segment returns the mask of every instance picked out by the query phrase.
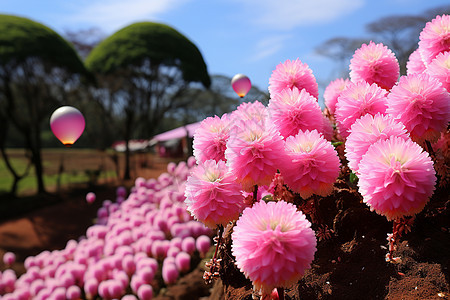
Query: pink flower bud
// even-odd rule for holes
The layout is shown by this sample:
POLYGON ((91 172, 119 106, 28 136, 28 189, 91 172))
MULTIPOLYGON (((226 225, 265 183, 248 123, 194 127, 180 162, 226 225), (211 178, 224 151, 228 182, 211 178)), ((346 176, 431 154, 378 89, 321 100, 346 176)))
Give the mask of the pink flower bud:
POLYGON ((153 281, 154 277, 154 272, 150 267, 146 266, 139 269, 138 268, 137 275, 141 278, 143 282, 149 284, 153 281))
POLYGON ((139 287, 137 294, 140 300, 151 300, 153 297, 153 290, 152 286, 148 284, 144 284, 139 287))
POLYGON ((91 278, 87 280, 84 285, 84 289, 89 299, 97 295, 97 293, 99 285, 98 281, 94 278, 91 278))
POLYGON ((31 284, 30 289, 31 295, 36 296, 37 296, 40 291, 45 288, 45 282, 41 279, 35 279, 31 284))
POLYGON ((66 298, 69 300, 76 300, 81 298, 81 290, 78 286, 74 285, 73 285, 69 287, 66 292, 66 298))
POLYGON ((211 242, 209 237, 205 235, 202 235, 198 237, 196 241, 196 247, 199 252, 204 256, 209 250, 211 246, 211 242))
POLYGON ((113 280, 108 280, 108 292, 110 297, 114 299, 119 299, 125 292, 124 286, 123 286, 121 281, 116 280, 112 279, 113 280))
POLYGON ((195 239, 192 237, 185 237, 182 242, 181 249, 185 252, 191 255, 195 250, 196 244, 195 239))
POLYGON ((134 273, 136 269, 136 265, 134 261, 134 259, 132 255, 127 255, 123 257, 122 262, 122 267, 125 272, 129 275, 133 274, 134 273))
POLYGON ((50 298, 53 300, 66 300, 66 289, 63 287, 58 287, 51 293, 50 298))
POLYGON ((190 264, 191 258, 189 254, 185 252, 180 252, 176 255, 175 260, 175 264, 177 268, 180 272, 187 272, 190 268, 190 264))
POLYGON ((162 269, 162 275, 164 282, 168 285, 173 284, 177 281, 179 274, 179 273, 174 263, 164 263, 162 269))

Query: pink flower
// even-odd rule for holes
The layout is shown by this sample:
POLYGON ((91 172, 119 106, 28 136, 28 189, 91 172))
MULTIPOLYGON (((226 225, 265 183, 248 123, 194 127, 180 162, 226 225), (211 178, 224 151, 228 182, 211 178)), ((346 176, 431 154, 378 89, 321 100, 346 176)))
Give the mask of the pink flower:
POLYGON ((226 143, 229 137, 230 124, 230 120, 227 114, 225 114, 220 118, 217 116, 213 117, 209 117, 203 120, 195 132, 193 142, 193 153, 198 162, 202 163, 207 160, 212 159, 216 161, 223 160, 225 161, 224 153, 226 148, 226 143))
POLYGON ((237 222, 232 234, 232 252, 236 259, 237 266, 253 283, 255 287, 265 293, 270 293, 276 287, 287 287, 297 282, 311 265, 316 249, 316 239, 310 223, 300 211, 293 205, 284 201, 270 202, 259 201, 250 208, 246 208, 237 222))
POLYGON ((341 93, 344 89, 349 81, 349 79, 345 79, 339 78, 335 80, 330 82, 329 84, 326 88, 323 95, 325 104, 328 109, 333 116, 335 113, 335 109, 338 97, 339 97, 341 93))
POLYGON ((268 117, 268 112, 267 107, 258 101, 252 102, 245 102, 238 106, 237 109, 232 112, 230 116, 231 122, 230 120, 231 129, 233 129, 237 123, 240 123, 244 121, 250 121, 258 123, 261 127, 265 127, 266 120, 268 117))
POLYGON ((186 198, 185 202, 188 210, 196 219, 202 222, 207 226, 211 228, 215 228, 219 225, 227 226, 227 223, 238 218, 240 213, 243 209, 243 196, 239 185, 235 181, 236 178, 223 161, 217 162, 213 160, 208 160, 197 166, 192 172, 186 183, 186 189, 185 194, 186 198))
POLYGON ((302 63, 299 59, 293 61, 287 60, 283 63, 278 64, 272 74, 269 80, 269 91, 271 98, 278 93, 287 88, 291 90, 294 86, 300 90, 304 89, 310 94, 317 99, 318 97, 318 85, 312 71, 306 63, 302 63))
POLYGON ((328 195, 332 192, 334 183, 339 175, 340 169, 340 162, 337 153, 331 143, 325 140, 321 134, 317 130, 308 131, 301 131, 295 136, 288 137, 285 144, 290 163, 280 168, 281 173, 287 185, 294 191, 299 193, 302 198, 307 199, 313 194, 324 196, 328 195))
POLYGON ((270 99, 268 107, 270 118, 276 128, 284 138, 297 134, 301 130, 312 130, 316 129, 321 132, 323 131, 323 117, 321 109, 317 101, 317 99, 312 96, 304 89, 300 91, 295 87, 292 89, 286 89, 276 94, 270 99))
POLYGON ((432 161, 426 152, 417 144, 408 139, 394 136, 386 140, 381 140, 372 145, 362 159, 359 166, 359 170, 360 174, 358 184, 359 190, 363 197, 363 201, 373 210, 391 220, 416 214, 422 210, 433 192, 436 179, 432 161))
POLYGON ((426 74, 411 74, 413 75, 402 76, 398 84, 392 90, 387 99, 388 106, 387 113, 391 114, 395 119, 403 123, 407 129, 413 141, 421 144, 425 139, 431 142, 435 142, 440 136, 440 132, 446 128, 450 118, 450 94, 445 90, 437 79, 432 78, 426 74))
POLYGON ((335 116, 337 121, 337 124, 341 134, 344 138, 348 136, 349 132, 348 131, 353 123, 359 118, 367 114, 375 115, 375 114, 380 113, 384 114, 387 107, 386 96, 387 92, 375 84, 370 84, 364 81, 361 81, 356 83, 350 82, 342 92, 338 99, 336 106, 335 116))
POLYGON ((443 87, 450 93, 450 50, 443 53, 438 54, 432 61, 428 66, 426 71, 431 77, 435 78, 442 83, 443 87))
POLYGON ((411 53, 409 57, 409 59, 406 66, 407 70, 407 75, 414 74, 419 74, 425 72, 426 68, 426 67, 421 57, 419 49, 417 49, 411 53))
POLYGON ((350 63, 350 77, 353 82, 365 81, 371 84, 375 83, 382 88, 389 91, 395 84, 399 76, 399 70, 400 70, 398 62, 393 52, 381 43, 376 44, 371 41, 368 45, 363 43, 360 48, 356 50, 350 63))
POLYGON ((446 51, 450 51, 450 15, 445 15, 439 16, 439 15, 430 22, 427 22, 424 28, 420 34, 419 41, 419 46, 421 57, 427 66, 438 54, 446 51))
POLYGON ((255 185, 269 185, 273 177, 280 165, 284 163, 284 142, 279 132, 272 126, 265 128, 259 123, 252 121, 244 121, 236 124, 227 144, 225 154, 228 165, 237 178, 237 182, 241 183, 244 190, 249 192, 253 191, 255 185))
POLYGON ((370 146, 379 140, 385 140, 392 136, 398 136, 404 139, 408 139, 409 136, 404 125, 387 115, 376 114, 375 116, 368 114, 359 119, 351 126, 350 133, 345 144, 345 153, 346 157, 349 162, 348 165, 351 170, 357 174, 359 169, 359 164, 363 156, 367 151, 370 146))

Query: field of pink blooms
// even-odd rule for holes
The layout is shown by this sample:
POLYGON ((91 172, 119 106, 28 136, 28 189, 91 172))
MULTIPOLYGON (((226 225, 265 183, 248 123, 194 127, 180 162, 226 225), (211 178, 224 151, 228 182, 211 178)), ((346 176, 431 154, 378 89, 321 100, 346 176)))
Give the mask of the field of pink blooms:
MULTIPOLYGON (((257 101, 241 104, 234 112, 205 119, 194 134, 194 156, 177 164, 169 163, 166 171, 157 178, 137 178, 131 190, 119 187, 113 200, 97 199, 95 192, 84 195, 87 203, 101 202, 96 213, 96 222, 88 228, 84 237, 70 240, 62 250, 45 251, 24 260, 25 273, 20 276, 12 269, 3 270, 0 277, 0 291, 3 299, 196 299, 203 297, 215 299, 449 299, 450 237, 450 203, 449 199, 450 133, 450 16, 442 15, 428 22, 420 35, 418 50, 411 55, 406 75, 400 77, 398 62, 393 52, 381 43, 363 44, 355 53, 350 64, 349 80, 338 79, 330 83, 324 94, 326 109, 323 113, 318 103, 318 85, 311 69, 300 60, 288 60, 278 65, 269 80, 270 101, 267 107, 257 101)), ((14 264, 16 254, 7 251, 2 258, 6 266, 14 264)))

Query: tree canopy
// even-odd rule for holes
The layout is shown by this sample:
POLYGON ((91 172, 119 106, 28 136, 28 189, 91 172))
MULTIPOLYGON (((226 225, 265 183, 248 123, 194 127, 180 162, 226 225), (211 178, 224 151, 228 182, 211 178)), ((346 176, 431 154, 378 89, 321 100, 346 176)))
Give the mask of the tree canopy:
POLYGON ((87 73, 83 63, 72 46, 58 34, 51 29, 41 24, 26 18, 16 16, 0 14, 0 65, 5 65, 9 63, 22 63, 31 57, 37 57, 46 62, 65 68, 69 71, 75 73, 87 73))
POLYGON ((86 60, 87 67, 92 71, 101 74, 110 74, 122 69, 126 69, 130 66, 141 65, 144 60, 148 59, 154 64, 162 64, 168 66, 176 66, 181 69, 183 75, 183 79, 188 82, 201 82, 205 87, 209 87, 210 81, 206 65, 200 52, 196 46, 188 39, 176 30, 164 24, 149 22, 141 22, 127 26, 104 40, 90 53, 86 60))

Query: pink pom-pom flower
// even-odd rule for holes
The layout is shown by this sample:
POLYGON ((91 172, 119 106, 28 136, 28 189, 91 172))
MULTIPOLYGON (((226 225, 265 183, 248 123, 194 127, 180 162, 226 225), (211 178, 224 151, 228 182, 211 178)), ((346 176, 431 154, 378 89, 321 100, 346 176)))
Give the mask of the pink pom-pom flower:
POLYGON ((248 192, 254 191, 254 185, 269 185, 280 166, 285 160, 283 155, 284 151, 284 143, 281 135, 272 125, 267 128, 259 123, 251 121, 247 121, 236 124, 227 144, 225 155, 230 168, 236 176, 236 181, 242 184, 242 189, 248 192))
POLYGON ((351 126, 350 133, 345 144, 345 155, 348 161, 349 161, 348 166, 354 173, 358 174, 359 164, 363 156, 367 151, 370 146, 379 140, 385 140, 392 136, 398 136, 408 140, 409 136, 404 125, 399 122, 394 120, 391 116, 378 114, 374 116, 367 114, 359 119, 351 126))
POLYGON ((426 66, 440 53, 442 53, 446 51, 450 51, 450 15, 445 15, 439 16, 439 14, 436 18, 429 22, 427 22, 419 37, 419 47, 421 56, 426 66))
POLYGON ((432 78, 427 74, 411 74, 413 75, 402 76, 398 84, 392 90, 387 97, 388 108, 387 113, 391 114, 395 119, 403 123, 410 134, 411 139, 417 143, 421 144, 426 140, 433 142, 437 141, 450 120, 450 94, 445 90, 437 79, 432 78))
POLYGON ((409 139, 406 140, 400 137, 394 136, 386 140, 381 140, 370 146, 367 152, 363 157, 359 166, 359 177, 358 186, 364 202, 373 210, 391 220, 413 215, 421 211, 434 191, 434 186, 436 181, 435 172, 432 161, 427 153, 420 146, 409 139))
POLYGON ((301 130, 312 130, 316 129, 321 132, 323 132, 323 117, 321 109, 316 98, 313 97, 304 89, 300 91, 295 87, 292 89, 286 89, 274 95, 269 102, 268 108, 270 119, 276 128, 284 138, 295 135, 301 130))
POLYGON ((301 131, 295 136, 288 137, 285 144, 286 150, 290 163, 285 165, 286 167, 280 168, 281 173, 287 185, 294 191, 299 193, 302 198, 307 199, 313 194, 324 196, 328 195, 332 192, 334 183, 339 175, 340 169, 340 162, 336 151, 330 142, 324 139, 322 135, 315 130, 311 131, 301 131))
POLYGON ((236 110, 233 111, 230 116, 232 128, 235 123, 243 121, 251 121, 256 122, 262 126, 264 125, 268 116, 268 112, 267 108, 262 103, 258 101, 252 102, 245 102, 239 105, 236 110))
POLYGON ((358 119, 366 114, 374 115, 378 113, 384 114, 387 108, 386 91, 375 84, 370 84, 364 81, 360 81, 356 83, 350 82, 340 95, 337 102, 335 115, 340 133, 345 138, 348 136, 351 125, 358 119))
POLYGON ((310 223, 303 214, 294 205, 284 201, 270 202, 259 201, 251 207, 246 208, 234 227, 232 235, 232 252, 235 257, 238 268, 250 279, 257 290, 261 290, 263 294, 269 294, 276 287, 287 287, 298 281, 312 262, 316 249, 316 239, 310 223))
POLYGON ((409 59, 406 65, 407 71, 407 75, 414 74, 419 74, 425 72, 426 68, 421 56, 420 53, 419 49, 417 49, 411 53, 409 57, 409 59))
POLYGON ((235 181, 236 177, 230 171, 224 161, 207 160, 202 164, 198 165, 193 171, 191 175, 186 181, 185 201, 188 210, 195 218, 211 228, 215 228, 219 225, 227 226, 227 223, 238 218, 240 213, 243 209, 243 196, 241 192, 240 185, 235 181))
POLYGON ((443 53, 438 54, 432 61, 428 66, 426 72, 432 77, 437 79, 449 93, 450 91, 450 50, 443 53))
POLYGON ((352 82, 365 81, 370 84, 374 83, 385 90, 389 90, 394 86, 398 79, 400 70, 399 64, 393 52, 381 43, 377 44, 371 41, 369 44, 362 44, 360 48, 355 51, 350 63, 350 77, 352 82))
POLYGON ((283 63, 278 64, 275 69, 272 73, 269 82, 269 91, 271 98, 275 95, 285 89, 292 89, 295 87, 300 90, 304 89, 311 95, 317 99, 318 97, 318 85, 312 71, 306 63, 303 63, 298 59, 292 61, 288 59, 283 63))
POLYGON ((345 79, 339 78, 337 80, 331 81, 324 91, 324 102, 330 113, 333 115, 335 114, 335 111, 337 100, 341 93, 345 88, 347 84, 349 81, 349 79, 345 79))
POLYGON ((224 153, 226 148, 226 143, 229 137, 230 123, 228 115, 224 114, 220 119, 218 116, 212 117, 208 117, 201 122, 194 135, 193 146, 193 153, 198 162, 202 163, 207 160, 212 159, 216 161, 222 160, 225 161, 225 157, 224 153))

